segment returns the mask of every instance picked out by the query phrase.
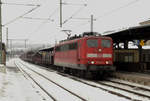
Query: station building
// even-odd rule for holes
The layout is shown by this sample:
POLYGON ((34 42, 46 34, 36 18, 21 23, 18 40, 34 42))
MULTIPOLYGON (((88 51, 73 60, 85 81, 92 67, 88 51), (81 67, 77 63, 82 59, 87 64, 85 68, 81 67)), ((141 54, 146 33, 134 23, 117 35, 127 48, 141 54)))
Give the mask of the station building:
MULTIPOLYGON (((141 26, 146 25, 150 25, 150 20, 147 20, 139 23, 141 26)), ((150 45, 150 40, 146 42, 145 45, 150 45)))

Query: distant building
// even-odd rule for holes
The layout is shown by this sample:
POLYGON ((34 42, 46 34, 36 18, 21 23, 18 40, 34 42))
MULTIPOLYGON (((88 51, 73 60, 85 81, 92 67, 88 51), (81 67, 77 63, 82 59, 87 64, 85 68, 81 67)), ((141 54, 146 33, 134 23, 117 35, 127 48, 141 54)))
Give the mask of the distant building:
MULTIPOLYGON (((145 21, 138 23, 141 25, 150 25, 150 20, 145 21)), ((150 45, 150 40, 149 40, 144 44, 146 45, 150 45)))

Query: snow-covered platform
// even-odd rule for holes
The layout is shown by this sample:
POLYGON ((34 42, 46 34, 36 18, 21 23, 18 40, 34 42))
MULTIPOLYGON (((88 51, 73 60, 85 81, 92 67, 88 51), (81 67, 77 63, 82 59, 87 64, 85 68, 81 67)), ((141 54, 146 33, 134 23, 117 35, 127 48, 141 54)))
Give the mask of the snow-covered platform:
POLYGON ((150 74, 137 73, 133 72, 114 72, 116 73, 112 74, 113 77, 124 80, 136 83, 143 85, 150 86, 150 74))
POLYGON ((4 67, 0 70, 2 70, 0 73, 0 101, 43 101, 45 100, 43 96, 37 91, 34 88, 26 78, 25 80, 25 78, 14 64, 14 60, 10 60, 12 61, 7 62, 6 69, 4 67), (7 70, 6 71, 6 72, 3 71, 7 70))
POLYGON ((5 73, 6 73, 6 66, 2 64, 0 64, 0 72, 5 73))

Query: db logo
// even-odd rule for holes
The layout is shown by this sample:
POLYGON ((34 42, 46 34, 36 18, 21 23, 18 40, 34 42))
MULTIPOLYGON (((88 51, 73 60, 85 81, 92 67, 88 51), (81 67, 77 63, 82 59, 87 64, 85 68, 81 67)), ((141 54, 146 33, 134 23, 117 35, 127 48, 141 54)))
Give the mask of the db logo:
POLYGON ((98 57, 102 57, 102 54, 98 54, 98 57))

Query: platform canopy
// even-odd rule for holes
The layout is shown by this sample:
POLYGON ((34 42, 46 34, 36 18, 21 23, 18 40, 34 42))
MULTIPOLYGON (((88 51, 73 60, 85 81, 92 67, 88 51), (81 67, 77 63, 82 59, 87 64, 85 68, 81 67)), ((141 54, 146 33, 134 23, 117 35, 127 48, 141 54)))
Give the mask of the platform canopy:
POLYGON ((51 48, 47 48, 39 50, 40 52, 44 51, 45 52, 53 51, 54 49, 54 47, 49 47, 51 48))
POLYGON ((115 44, 115 42, 118 42, 130 41, 135 40, 150 40, 150 25, 144 25, 146 26, 141 26, 131 27, 127 29, 121 31, 115 32, 114 32, 110 34, 104 35, 107 36, 108 36, 112 38, 115 44))

